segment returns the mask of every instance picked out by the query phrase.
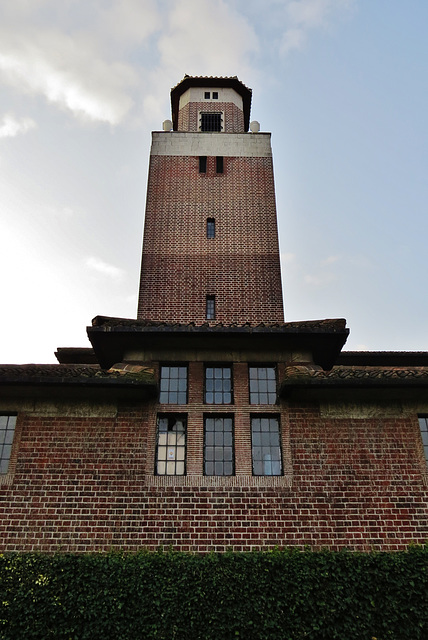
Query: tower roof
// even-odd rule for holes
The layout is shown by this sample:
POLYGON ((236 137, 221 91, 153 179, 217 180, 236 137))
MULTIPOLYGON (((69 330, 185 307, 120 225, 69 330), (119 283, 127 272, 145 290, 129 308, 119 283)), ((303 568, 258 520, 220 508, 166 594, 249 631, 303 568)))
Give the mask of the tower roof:
POLYGON ((191 87, 209 87, 232 88, 241 96, 243 101, 244 121, 245 131, 248 131, 250 119, 251 102, 252 94, 252 90, 244 85, 236 76, 230 77, 222 77, 206 76, 194 77, 185 75, 181 82, 171 89, 171 97, 173 129, 177 131, 178 123, 179 100, 181 95, 191 87))

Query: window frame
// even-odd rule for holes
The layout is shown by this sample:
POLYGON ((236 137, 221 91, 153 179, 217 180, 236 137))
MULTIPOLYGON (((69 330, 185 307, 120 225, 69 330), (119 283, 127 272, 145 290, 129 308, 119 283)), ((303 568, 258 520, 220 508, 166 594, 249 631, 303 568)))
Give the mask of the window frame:
POLYGON ((263 405, 270 405, 268 406, 276 405, 278 401, 277 365, 270 363, 261 364, 257 363, 258 364, 249 364, 248 369, 248 382, 249 404, 254 406, 263 405), (269 380, 273 380, 267 376, 265 379, 257 377, 251 377, 251 370, 258 370, 265 369, 273 369, 274 373, 274 377, 275 391, 269 390, 269 380), (260 390, 260 382, 266 382, 266 391, 260 390), (261 394, 266 394, 267 398, 267 402, 261 402, 260 399, 261 394), (258 386, 257 390, 252 390, 252 381, 256 382, 258 386), (275 399, 273 402, 269 401, 269 395, 275 393, 275 399), (257 395, 258 399, 257 401, 252 397, 257 395))
MULTIPOLYGON (((206 219, 206 235, 207 239, 214 239, 216 236, 216 231, 215 218, 211 217, 206 219)), ((214 307, 214 311, 215 313, 215 309, 214 307)))
POLYGON ((187 473, 187 436, 188 432, 187 425, 187 414, 183 413, 158 413, 157 417, 154 466, 154 475, 161 477, 170 477, 185 476, 187 473), (176 437, 176 443, 169 442, 168 433, 173 432, 168 422, 166 431, 160 428, 162 420, 175 421, 175 423, 182 420, 184 427, 183 433, 184 437, 184 444, 179 444, 176 437), (174 473, 168 473, 168 463, 175 463, 174 473), (167 436, 165 444, 160 442, 160 436, 166 432, 167 436), (183 463, 183 469, 182 473, 177 473, 177 464, 183 463), (165 463, 165 473, 159 472, 159 464, 165 463), (184 449, 184 458, 178 456, 178 449, 184 449), (159 455, 162 448, 165 448, 165 457, 160 458, 159 455), (174 456, 170 458, 170 452, 174 449, 174 456))
POLYGON ((203 419, 204 438, 203 439, 203 475, 209 477, 230 477, 235 475, 235 441, 234 418, 234 414, 213 414, 204 414, 203 419), (214 441, 211 445, 207 443, 209 432, 214 434, 214 441), (230 433, 230 444, 224 444, 224 437, 226 433, 230 433), (223 473, 216 473, 216 467, 217 463, 222 464, 223 473), (216 449, 222 449, 222 457, 216 460, 217 453, 216 449), (230 451, 231 457, 229 461, 225 459, 225 450, 230 451), (222 429, 216 430, 216 421, 222 421, 222 429), (230 463, 230 473, 224 473, 224 466, 230 463), (230 430, 225 430, 225 421, 230 419, 230 430), (207 421, 213 420, 213 429, 208 429, 207 421), (207 469, 208 464, 213 464, 213 472, 209 473, 207 469), (208 453, 213 454, 211 460, 208 459, 208 453), (223 434, 223 438, 217 438, 218 434, 223 434), (222 445, 218 442, 222 439, 222 445))
POLYGON ((233 364, 213 364, 211 363, 204 366, 204 404, 212 406, 230 406, 234 404, 234 397, 233 390, 234 392, 233 377, 233 364), (225 386, 223 381, 230 380, 230 390, 225 389, 217 390, 215 388, 215 384, 212 385, 214 389, 208 389, 208 380, 220 380, 223 382, 222 387, 225 386), (215 372, 216 369, 228 369, 230 372, 230 377, 224 376, 224 374, 220 377, 216 377, 215 372), (215 395, 222 393, 222 402, 215 402, 215 395), (211 369, 213 370, 213 376, 209 378, 207 376, 207 371, 211 369), (224 401, 224 394, 230 394, 230 401, 224 401), (213 394, 213 401, 208 400, 208 394, 213 394))
POLYGON ((207 295, 206 297, 205 314, 206 320, 215 320, 216 318, 216 296, 214 295, 207 295))
POLYGON ((0 425, 5 422, 4 428, 0 427, 0 435, 4 432, 4 436, 0 438, 0 479, 7 477, 11 470, 11 464, 14 451, 14 446, 16 441, 17 423, 17 413, 13 412, 0 412, 0 425), (13 427, 9 429, 9 422, 13 417, 13 427), (1 420, 2 418, 6 418, 6 420, 1 420), (5 454, 5 450, 9 452, 5 454))
POLYGON ((251 446, 252 475, 258 477, 279 477, 284 475, 284 465, 282 447, 282 440, 280 414, 250 414, 251 446), (271 429, 263 430, 261 420, 271 420, 275 420, 277 425, 278 444, 274 445, 270 445, 262 444, 262 433, 274 433, 271 429), (275 463, 279 464, 279 473, 256 472, 256 463, 267 464, 271 463, 271 470, 275 463), (255 443, 255 430, 253 427, 255 420, 260 420, 260 429, 256 432, 260 434, 260 443, 255 443), (268 460, 263 458, 261 455, 272 455, 273 449, 277 449, 278 459, 272 459, 268 460), (271 449, 270 453, 266 452, 263 454, 260 450, 260 458, 255 456, 256 449, 271 449))
POLYGON ((188 398, 189 386, 188 382, 189 368, 187 363, 168 363, 159 363, 159 392, 158 403, 164 405, 188 405, 188 398), (178 375, 175 377, 168 376, 162 377, 162 369, 186 369, 185 382, 185 391, 179 388, 180 386, 180 381, 184 379, 178 375), (178 380, 177 390, 169 388, 172 380, 178 380), (175 402, 171 400, 169 395, 174 393, 177 393, 177 401, 175 402), (179 401, 179 394, 181 394, 185 392, 185 401, 179 401), (166 401, 162 396, 163 393, 168 394, 168 398, 166 401), (163 385, 169 387, 166 389, 162 389, 163 385), (168 384, 164 385, 163 382, 168 382, 168 384))
POLYGON ((418 416, 418 420, 419 426, 422 445, 425 456, 425 461, 428 468, 428 415, 422 414, 418 416))
POLYGON ((199 131, 207 133, 216 133, 224 131, 224 115, 222 111, 217 111, 213 112, 207 111, 199 111, 199 131), (219 128, 213 128, 211 127, 207 128, 203 125, 207 125, 206 120, 211 120, 211 125, 214 121, 214 116, 218 116, 219 120, 218 125, 219 123, 219 128))

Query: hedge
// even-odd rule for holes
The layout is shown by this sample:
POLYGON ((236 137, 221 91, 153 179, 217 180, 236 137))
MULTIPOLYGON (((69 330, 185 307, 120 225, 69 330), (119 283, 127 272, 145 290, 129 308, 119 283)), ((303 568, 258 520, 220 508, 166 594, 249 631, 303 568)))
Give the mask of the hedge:
POLYGON ((152 640, 322 640, 420 640, 428 639, 428 546, 410 548, 407 552, 385 553, 318 552, 285 550, 263 552, 198 555, 170 552, 126 554, 117 553, 85 555, 0 554, 0 638, 6 640, 152 640))

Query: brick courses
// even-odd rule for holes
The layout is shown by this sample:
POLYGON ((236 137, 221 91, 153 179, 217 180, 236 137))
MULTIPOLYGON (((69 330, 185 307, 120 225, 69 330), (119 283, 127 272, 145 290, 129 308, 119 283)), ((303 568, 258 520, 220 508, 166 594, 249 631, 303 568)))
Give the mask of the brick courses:
POLYGON ((152 156, 149 174, 138 317, 151 320, 205 323, 205 295, 216 295, 216 321, 225 323, 242 322, 277 322, 283 320, 283 309, 272 162, 271 158, 246 157, 224 157, 224 174, 215 174, 215 157, 208 157, 206 174, 199 174, 199 161, 197 156, 163 156, 152 156), (206 238, 206 220, 210 217, 216 220, 216 238, 206 238))
POLYGON ((235 406, 215 407, 203 405, 201 363, 191 366, 192 395, 189 406, 159 406, 154 403, 119 403, 115 417, 38 416, 30 413, 19 415, 21 437, 13 483, 1 486, 0 550, 58 550, 84 552, 114 548, 134 550, 144 547, 152 550, 164 545, 187 551, 224 551, 230 548, 240 551, 285 546, 396 550, 426 539, 428 528, 427 492, 417 419, 409 416, 357 420, 323 418, 318 403, 281 403, 280 407, 256 407, 248 405, 246 365, 235 365, 235 406), (281 414, 283 444, 292 476, 291 482, 280 485, 251 484, 250 466, 249 413, 267 411, 281 414), (202 475, 202 413, 233 413, 235 417, 236 441, 236 479, 220 478, 220 484, 209 486, 202 475), (188 485, 180 484, 179 479, 153 476, 154 457, 155 413, 164 410, 188 413, 188 485))

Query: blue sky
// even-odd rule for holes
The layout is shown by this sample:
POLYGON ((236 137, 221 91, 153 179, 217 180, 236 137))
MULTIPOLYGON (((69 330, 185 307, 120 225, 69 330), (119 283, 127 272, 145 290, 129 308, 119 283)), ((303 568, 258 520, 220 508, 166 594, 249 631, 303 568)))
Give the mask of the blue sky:
POLYGON ((272 132, 286 320, 345 317, 351 330, 346 349, 393 350, 428 350, 426 278, 428 270, 427 234, 428 96, 428 4, 422 0, 85 0, 0 0, 0 295, 0 362, 54 362, 54 350, 60 346, 88 346, 85 328, 96 314, 135 317, 139 274, 150 134, 170 115, 169 91, 185 75, 236 75, 253 90, 252 118, 272 132))

